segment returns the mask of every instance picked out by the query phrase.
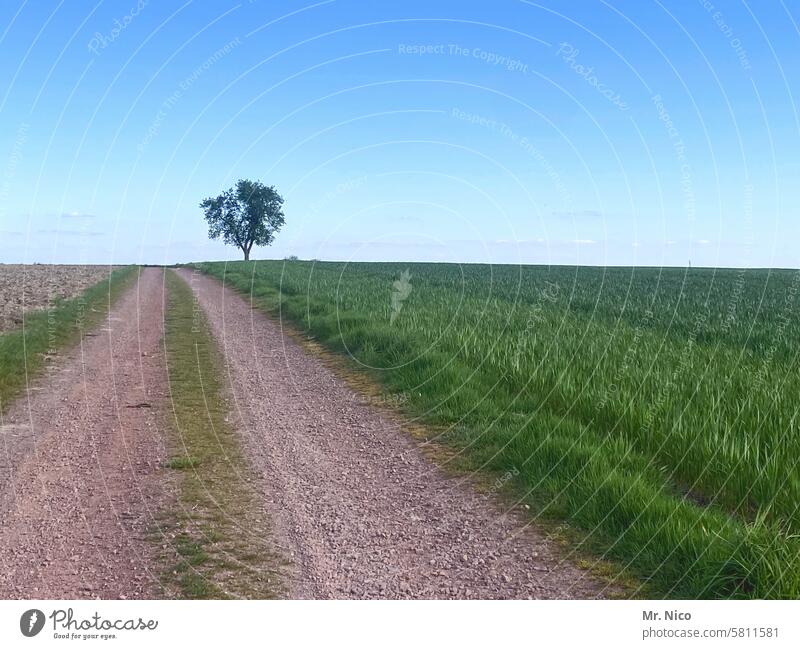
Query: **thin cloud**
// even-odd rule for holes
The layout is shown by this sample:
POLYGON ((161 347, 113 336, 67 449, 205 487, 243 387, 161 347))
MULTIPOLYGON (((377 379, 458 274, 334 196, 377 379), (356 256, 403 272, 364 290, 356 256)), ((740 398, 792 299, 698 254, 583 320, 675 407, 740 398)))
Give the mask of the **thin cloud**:
POLYGON ((422 222, 422 218, 416 215, 402 214, 404 215, 399 215, 389 220, 403 221, 407 222, 420 223, 422 222))
POLYGON ((76 211, 71 212, 66 212, 61 214, 61 217, 67 219, 93 219, 97 217, 92 214, 84 213, 76 211))
POLYGON ((599 217, 603 216, 603 212, 596 210, 575 210, 571 211, 553 211, 552 214, 553 216, 565 218, 584 217, 599 217))
POLYGON ((40 234, 49 234, 61 236, 76 237, 93 237, 104 236, 105 232, 95 231, 91 231, 63 229, 41 229, 36 232, 40 234))
POLYGON ((546 242, 544 238, 536 238, 534 239, 499 239, 493 242, 494 244, 499 245, 513 244, 520 245, 542 244, 546 242))

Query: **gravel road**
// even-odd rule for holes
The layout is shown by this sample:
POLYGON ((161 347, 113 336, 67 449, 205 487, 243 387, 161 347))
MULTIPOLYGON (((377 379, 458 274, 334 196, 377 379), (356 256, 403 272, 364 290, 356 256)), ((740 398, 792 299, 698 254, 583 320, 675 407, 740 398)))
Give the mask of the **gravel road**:
POLYGON ((192 287, 224 352, 236 419, 241 422, 243 443, 260 477, 259 488, 268 507, 279 548, 292 563, 289 598, 593 598, 602 591, 602 585, 574 566, 561 562, 558 551, 535 529, 504 513, 493 499, 444 474, 418 450, 412 439, 388 413, 371 407, 319 360, 280 332, 280 325, 252 308, 246 300, 213 279, 185 269, 179 273, 192 287))
POLYGON ((83 338, 80 346, 53 361, 46 376, 34 382, 25 397, 17 401, 0 421, 0 598, 137 598, 158 596, 160 592, 154 568, 153 546, 146 537, 167 490, 157 475, 165 454, 157 409, 167 390, 163 351, 163 274, 157 269, 143 269, 137 284, 114 305, 105 326, 83 338))

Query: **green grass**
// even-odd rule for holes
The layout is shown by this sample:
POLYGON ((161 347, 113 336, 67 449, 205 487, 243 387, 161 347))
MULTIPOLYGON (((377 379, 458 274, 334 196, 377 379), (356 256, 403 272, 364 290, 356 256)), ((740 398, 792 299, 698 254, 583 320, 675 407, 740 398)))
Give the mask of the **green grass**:
POLYGON ((222 361, 204 316, 195 303, 190 289, 173 271, 167 271, 166 282, 168 293, 165 329, 170 394, 167 406, 170 416, 167 426, 173 432, 167 447, 172 456, 166 463, 167 470, 173 472, 177 487, 177 503, 161 516, 161 529, 170 539, 166 575, 183 597, 197 599, 237 597, 270 598, 280 593, 279 562, 268 543, 269 531, 264 513, 257 507, 258 497, 253 490, 251 470, 241 451, 238 434, 228 422, 229 409, 225 399, 222 361))
POLYGON ((201 462, 198 458, 183 456, 177 456, 169 459, 166 464, 167 468, 179 470, 186 469, 193 469, 198 467, 201 462))
POLYGON ((25 313, 24 328, 0 334, 0 412, 4 411, 24 390, 28 381, 40 373, 46 362, 46 358, 56 355, 58 351, 76 343, 82 334, 91 331, 107 314, 110 307, 136 278, 135 267, 126 267, 112 271, 108 278, 88 288, 78 297, 68 300, 58 299, 47 309, 25 313))
POLYGON ((251 296, 256 305, 294 324, 329 348, 343 353, 395 396, 407 415, 442 433, 440 439, 460 451, 466 468, 513 475, 510 486, 528 500, 533 515, 566 520, 583 531, 583 545, 637 574, 648 587, 667 597, 732 598, 800 598, 800 471, 800 427, 796 394, 800 394, 796 340, 800 337, 799 275, 796 271, 499 266, 432 264, 311 263, 295 262, 204 263, 196 266, 251 296), (400 277, 408 269, 410 291, 400 277))

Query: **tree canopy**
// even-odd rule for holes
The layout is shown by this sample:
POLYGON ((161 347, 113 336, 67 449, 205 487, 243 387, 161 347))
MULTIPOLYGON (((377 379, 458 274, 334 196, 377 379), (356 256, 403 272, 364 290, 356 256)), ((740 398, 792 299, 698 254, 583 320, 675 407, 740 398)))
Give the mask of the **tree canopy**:
POLYGON ((229 189, 218 196, 207 198, 200 203, 209 227, 209 237, 214 240, 222 238, 225 244, 237 246, 243 252, 245 261, 249 259, 252 246, 266 246, 271 244, 284 222, 282 207, 284 200, 273 186, 266 186, 259 181, 238 180, 235 187, 229 189))

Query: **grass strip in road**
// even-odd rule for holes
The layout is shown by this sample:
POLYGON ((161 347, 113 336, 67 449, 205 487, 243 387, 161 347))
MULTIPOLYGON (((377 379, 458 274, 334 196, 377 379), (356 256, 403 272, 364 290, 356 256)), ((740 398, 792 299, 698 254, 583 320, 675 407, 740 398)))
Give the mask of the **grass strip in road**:
POLYGON ((50 308, 26 313, 23 328, 0 334, 0 412, 4 411, 16 397, 22 393, 30 380, 42 371, 48 361, 61 350, 77 342, 81 336, 90 331, 105 318, 110 308, 123 292, 132 284, 136 277, 136 267, 131 266, 113 270, 108 278, 88 288, 80 295, 71 299, 61 299, 54 301, 50 308))
POLYGON ((172 271, 167 271, 166 284, 168 293, 165 333, 170 395, 166 410, 170 415, 167 430, 174 431, 168 445, 170 456, 165 468, 176 479, 177 501, 162 517, 161 528, 170 542, 166 544, 167 581, 172 583, 178 596, 195 599, 244 598, 273 598, 281 593, 280 561, 270 545, 267 515, 260 506, 251 468, 240 446, 238 433, 230 422, 230 411, 225 395, 223 358, 217 348, 206 319, 189 286, 172 271))

